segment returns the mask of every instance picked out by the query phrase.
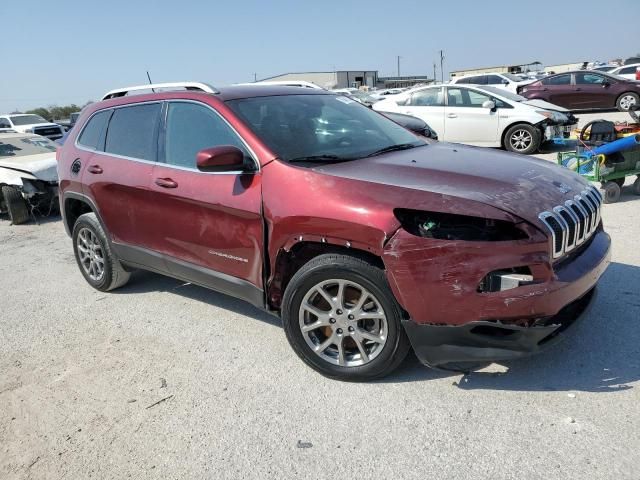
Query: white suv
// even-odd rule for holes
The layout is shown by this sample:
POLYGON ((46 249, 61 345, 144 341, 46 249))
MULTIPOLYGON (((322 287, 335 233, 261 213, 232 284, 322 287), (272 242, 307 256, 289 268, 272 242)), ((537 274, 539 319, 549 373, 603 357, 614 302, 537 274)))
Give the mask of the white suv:
POLYGON ((52 140, 59 140, 64 134, 64 129, 60 125, 46 121, 45 119, 38 115, 32 114, 6 114, 0 116, 0 129, 9 129, 21 133, 32 133, 46 137, 52 140))
POLYGON ((636 64, 631 64, 620 66, 609 71, 608 73, 614 75, 625 78, 629 80, 639 80, 640 78, 640 63, 634 63, 636 64))
POLYGON ((453 84, 478 85, 488 85, 510 91, 514 93, 519 93, 519 88, 534 82, 538 79, 529 79, 525 80, 519 76, 508 73, 484 73, 486 74, 475 75, 471 75, 453 78, 450 83, 453 84))
POLYGON ((434 130, 441 141, 488 147, 503 147, 511 151, 524 154, 535 153, 544 140, 551 140, 561 137, 566 138, 577 121, 568 110, 541 100, 530 100, 510 92, 489 86, 479 86, 450 84, 416 88, 398 95, 390 96, 374 104, 373 109, 377 111, 401 113, 417 117, 424 121, 434 130))

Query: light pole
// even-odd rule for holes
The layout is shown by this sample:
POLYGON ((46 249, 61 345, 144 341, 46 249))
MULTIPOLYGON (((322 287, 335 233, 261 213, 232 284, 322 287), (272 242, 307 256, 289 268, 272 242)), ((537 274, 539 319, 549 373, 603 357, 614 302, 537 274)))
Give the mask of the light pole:
POLYGON ((397 76, 400 77, 400 62, 401 56, 397 56, 397 76))

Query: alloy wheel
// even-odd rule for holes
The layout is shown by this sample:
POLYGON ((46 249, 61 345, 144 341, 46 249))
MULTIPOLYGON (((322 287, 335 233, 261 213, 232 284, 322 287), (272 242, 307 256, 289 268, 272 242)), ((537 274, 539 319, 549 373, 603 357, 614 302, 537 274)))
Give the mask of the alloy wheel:
POLYGON ((620 100, 620 107, 626 111, 627 111, 633 106, 636 104, 636 100, 635 96, 631 95, 624 95, 620 100))
POLYGON ((348 367, 365 365, 377 357, 385 346, 388 334, 387 318, 379 300, 372 293, 356 282, 340 279, 332 279, 318 283, 307 292, 302 301, 299 311, 299 327, 307 344, 315 354, 331 364, 348 367))
POLYGON ((84 271, 89 278, 94 281, 99 282, 104 275, 104 264, 105 262, 103 249, 96 235, 88 228, 83 228, 78 232, 76 246, 80 263, 84 271))
POLYGON ((514 150, 519 151, 523 151, 528 149, 532 142, 533 138, 530 132, 524 129, 519 129, 514 131, 509 139, 510 143, 514 150))

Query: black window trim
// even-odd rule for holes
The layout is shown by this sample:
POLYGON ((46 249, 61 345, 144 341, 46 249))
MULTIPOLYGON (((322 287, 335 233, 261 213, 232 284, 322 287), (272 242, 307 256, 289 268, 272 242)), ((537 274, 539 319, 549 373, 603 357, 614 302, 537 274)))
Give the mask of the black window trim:
POLYGON ((165 101, 161 113, 161 119, 158 138, 158 152, 157 163, 165 167, 208 175, 224 175, 253 174, 258 173, 261 169, 260 163, 256 154, 241 135, 237 131, 216 109, 204 102, 195 100, 175 98, 177 99, 169 99, 165 101), (173 165, 166 162, 165 142, 168 108, 168 103, 192 103, 207 108, 212 111, 230 128, 244 146, 249 154, 249 158, 254 162, 254 169, 246 169, 216 172, 203 172, 195 168, 173 165))

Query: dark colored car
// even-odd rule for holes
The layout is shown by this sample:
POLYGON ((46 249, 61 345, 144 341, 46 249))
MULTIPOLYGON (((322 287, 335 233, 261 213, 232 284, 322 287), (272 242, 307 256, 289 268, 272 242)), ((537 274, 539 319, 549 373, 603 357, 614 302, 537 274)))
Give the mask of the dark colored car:
POLYGON ((334 379, 363 380, 381 377, 399 365, 411 347, 424 364, 446 368, 468 369, 473 363, 510 359, 537 352, 554 341, 583 313, 592 299, 597 281, 609 263, 610 241, 600 221, 602 199, 598 191, 576 174, 545 161, 497 151, 427 141, 359 103, 323 90, 266 86, 232 87, 218 90, 203 84, 187 83, 188 90, 130 95, 137 87, 109 92, 102 101, 87 107, 58 154, 62 212, 81 274, 92 287, 105 292, 124 285, 135 268, 150 270, 238 297, 281 317, 291 347, 309 366, 334 379))
POLYGON ((381 112, 383 115, 411 131, 426 138, 429 138, 433 140, 438 140, 437 132, 436 132, 424 121, 414 116, 392 112, 381 112))
POLYGON ((601 72, 583 70, 552 75, 535 82, 522 88, 519 93, 529 99, 540 99, 573 110, 607 109, 616 108, 621 111, 627 111, 632 107, 640 104, 640 82, 631 80, 601 72))

